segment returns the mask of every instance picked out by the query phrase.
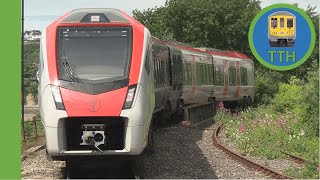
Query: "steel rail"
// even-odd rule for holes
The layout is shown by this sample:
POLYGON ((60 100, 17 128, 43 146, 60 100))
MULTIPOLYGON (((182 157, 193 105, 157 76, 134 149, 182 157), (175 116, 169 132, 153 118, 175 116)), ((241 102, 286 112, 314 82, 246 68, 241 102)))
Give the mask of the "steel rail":
POLYGON ((224 124, 220 124, 214 131, 213 133, 212 140, 213 145, 219 148, 225 152, 229 155, 234 159, 239 161, 249 168, 262 172, 268 176, 273 178, 282 179, 296 179, 293 177, 291 177, 283 174, 277 171, 270 169, 270 168, 263 165, 257 163, 248 158, 241 155, 231 150, 221 143, 219 139, 219 132, 220 132, 223 125, 224 124))

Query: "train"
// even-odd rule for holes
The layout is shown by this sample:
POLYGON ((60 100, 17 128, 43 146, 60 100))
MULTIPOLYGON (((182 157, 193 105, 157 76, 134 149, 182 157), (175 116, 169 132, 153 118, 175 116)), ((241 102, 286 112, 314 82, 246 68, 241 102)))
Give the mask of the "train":
POLYGON ((268 18, 268 33, 269 43, 270 47, 292 47, 294 46, 294 42, 296 38, 296 17, 291 13, 284 11, 278 11, 280 12, 275 12, 271 14, 268 18))
POLYGON ((87 8, 72 10, 50 24, 42 34, 40 44, 40 54, 38 95, 41 120, 45 129, 47 157, 52 160, 68 160, 74 158, 107 157, 137 157, 152 145, 152 119, 155 114, 160 114, 163 119, 170 120, 173 114, 181 114, 183 106, 204 102, 215 102, 222 101, 226 104, 233 105, 239 103, 250 105, 254 99, 254 67, 251 59, 240 53, 204 48, 196 48, 176 42, 166 42, 152 36, 149 30, 135 19, 118 9, 87 8))

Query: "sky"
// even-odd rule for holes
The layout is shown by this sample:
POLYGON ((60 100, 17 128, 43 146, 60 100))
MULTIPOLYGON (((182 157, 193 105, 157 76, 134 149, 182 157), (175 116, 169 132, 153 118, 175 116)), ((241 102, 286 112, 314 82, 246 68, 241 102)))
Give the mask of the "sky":
MULTIPOLYGON (((132 11, 135 9, 144 10, 142 9, 152 8, 156 6, 163 6, 166 0, 24 0, 24 4, 25 30, 42 30, 48 25, 62 15, 69 11, 73 9, 80 8, 116 8, 122 10, 132 16, 132 11)), ((277 3, 287 3, 289 4, 298 3, 300 8, 306 8, 309 4, 313 5, 317 5, 317 11, 320 12, 320 0, 262 0, 261 6, 264 7, 277 3)))

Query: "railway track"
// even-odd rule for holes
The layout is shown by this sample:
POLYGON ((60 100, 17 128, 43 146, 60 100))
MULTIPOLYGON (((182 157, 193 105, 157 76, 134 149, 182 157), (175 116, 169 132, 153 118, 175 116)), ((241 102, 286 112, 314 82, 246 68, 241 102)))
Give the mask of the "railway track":
POLYGON ((280 179, 296 179, 293 177, 291 177, 283 174, 277 171, 270 169, 270 168, 263 165, 257 163, 253 161, 248 158, 241 155, 235 152, 234 152, 221 143, 219 139, 219 132, 221 131, 223 124, 221 124, 214 130, 212 138, 213 145, 219 148, 225 152, 231 157, 239 161, 245 165, 249 168, 254 169, 263 173, 270 177, 280 179))
POLYGON ((63 171, 63 175, 65 179, 141 179, 139 172, 135 166, 134 163, 128 162, 123 161, 123 162, 119 164, 119 161, 111 162, 113 161, 93 161, 84 163, 78 162, 67 161, 65 169, 63 171))
POLYGON ((278 150, 281 152, 289 156, 289 158, 293 160, 295 162, 299 164, 307 163, 306 162, 306 160, 302 158, 295 155, 294 155, 282 150, 278 150))

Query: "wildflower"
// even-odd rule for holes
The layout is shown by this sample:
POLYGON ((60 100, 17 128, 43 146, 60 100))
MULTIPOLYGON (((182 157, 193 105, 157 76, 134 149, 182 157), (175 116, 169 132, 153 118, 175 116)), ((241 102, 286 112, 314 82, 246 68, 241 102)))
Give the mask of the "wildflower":
POLYGON ((301 129, 300 136, 302 136, 306 133, 302 130, 301 129))
POLYGON ((244 132, 246 131, 246 128, 244 124, 240 124, 239 129, 238 127, 239 132, 243 133, 244 132))
POLYGON ((220 109, 224 109, 224 103, 221 101, 220 100, 218 107, 220 109))

